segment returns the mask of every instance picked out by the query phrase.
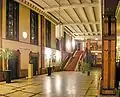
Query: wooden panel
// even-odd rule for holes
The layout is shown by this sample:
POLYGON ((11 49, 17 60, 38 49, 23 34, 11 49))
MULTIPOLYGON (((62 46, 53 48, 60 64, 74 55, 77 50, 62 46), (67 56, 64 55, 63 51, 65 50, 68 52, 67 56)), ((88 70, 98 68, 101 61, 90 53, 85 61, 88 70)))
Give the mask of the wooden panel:
POLYGON ((104 28, 102 35, 103 33, 102 37, 103 47, 103 70, 102 75, 103 79, 102 77, 101 90, 101 94, 115 94, 115 58, 116 60, 115 56, 116 58, 115 54, 116 46, 115 44, 116 42, 115 38, 116 40, 116 20, 114 16, 109 16, 105 15, 103 18, 103 30, 104 28), (108 33, 109 31, 109 35, 108 33))
POLYGON ((42 15, 41 18, 41 67, 44 68, 44 52, 45 40, 44 42, 45 34, 44 36, 45 28, 45 19, 42 15))
POLYGON ((111 23, 111 34, 114 35, 115 35, 115 23, 111 23))
POLYGON ((56 40, 55 29, 55 25, 51 23, 51 48, 56 48, 56 40))
POLYGON ((104 94, 111 95, 109 94, 114 95, 115 94, 115 90, 102 90, 102 94, 104 94))
POLYGON ((108 41, 106 40, 104 40, 104 59, 103 57, 104 61, 104 65, 103 78, 103 87, 106 88, 108 87, 108 41))
POLYGON ((104 33, 102 34, 107 35, 108 35, 108 18, 105 18, 104 21, 104 33))
POLYGON ((0 48, 2 45, 2 0, 0 0, 0 48))
POLYGON ((115 40, 111 40, 111 57, 110 70, 110 88, 114 88, 115 82, 115 47, 116 49, 115 44, 115 40))
MULTIPOLYGON (((2 0, 0 0, 0 49, 2 46, 2 0)), ((2 60, 0 58, 0 71, 2 71, 2 60)))

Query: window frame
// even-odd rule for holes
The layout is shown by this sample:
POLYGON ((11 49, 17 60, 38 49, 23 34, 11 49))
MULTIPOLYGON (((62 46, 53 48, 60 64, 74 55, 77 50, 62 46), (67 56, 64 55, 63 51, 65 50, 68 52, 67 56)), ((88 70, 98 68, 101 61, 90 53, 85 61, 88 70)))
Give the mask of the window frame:
POLYGON ((12 0, 6 0, 6 39, 12 40, 19 41, 19 3, 16 2, 12 0))
POLYGON ((32 10, 30 10, 30 43, 36 45, 40 44, 38 42, 38 13, 37 13, 32 10), (35 37, 34 38, 34 39, 31 38, 35 37), (32 33, 32 31, 33 31, 33 32, 32 33))
POLYGON ((50 21, 46 19, 46 24, 45 22, 46 26, 46 47, 49 47, 50 49, 51 45, 51 22, 50 21))

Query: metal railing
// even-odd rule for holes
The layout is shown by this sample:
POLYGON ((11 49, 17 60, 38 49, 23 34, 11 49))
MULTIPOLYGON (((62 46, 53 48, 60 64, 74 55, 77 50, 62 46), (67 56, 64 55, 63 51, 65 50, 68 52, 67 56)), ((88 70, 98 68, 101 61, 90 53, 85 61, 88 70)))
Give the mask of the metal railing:
POLYGON ((66 57, 62 62, 61 65, 61 70, 63 71, 65 68, 69 60, 70 61, 72 57, 72 55, 73 57, 76 51, 75 49, 72 54, 70 54, 67 56, 66 57))

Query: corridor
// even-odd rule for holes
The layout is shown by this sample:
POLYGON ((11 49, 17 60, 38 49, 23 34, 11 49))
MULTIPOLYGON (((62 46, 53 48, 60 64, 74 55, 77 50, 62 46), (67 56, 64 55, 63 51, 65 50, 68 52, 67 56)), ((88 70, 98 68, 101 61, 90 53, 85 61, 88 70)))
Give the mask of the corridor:
MULTIPOLYGON (((80 72, 58 72, 52 73, 52 76, 50 77, 46 75, 35 76, 34 78, 30 79, 25 79, 13 80, 13 82, 9 84, 7 84, 4 82, 0 82, 0 97, 18 97, 19 94, 19 97, 96 97, 96 96, 98 93, 98 89, 97 91, 98 85, 100 74, 100 70, 98 69, 93 69, 91 74, 89 77, 85 72, 84 74, 80 72)), ((115 97, 113 96, 108 96, 109 97, 115 97)), ((106 96, 102 96, 102 97, 106 97, 106 96)), ((100 96, 97 96, 98 97, 100 96)))

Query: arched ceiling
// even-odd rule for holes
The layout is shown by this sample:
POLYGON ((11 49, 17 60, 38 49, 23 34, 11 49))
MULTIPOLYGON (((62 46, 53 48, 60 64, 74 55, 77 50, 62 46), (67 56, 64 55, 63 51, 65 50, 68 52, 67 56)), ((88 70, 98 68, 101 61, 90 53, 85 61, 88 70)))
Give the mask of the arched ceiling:
MULTIPOLYGON (((76 39, 78 39, 82 37, 88 38, 92 38, 93 39, 97 37, 101 39, 102 30, 101 25, 101 0, 26 0, 26 1, 30 2, 35 5, 41 8, 43 12, 47 14, 58 21, 60 20, 61 22, 65 27, 65 29, 69 30, 72 35, 75 36, 76 39)), ((24 1, 25 0, 20 0, 20 1, 24 1)))

